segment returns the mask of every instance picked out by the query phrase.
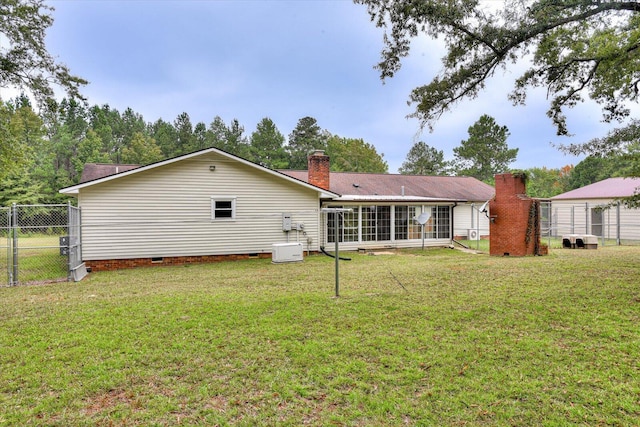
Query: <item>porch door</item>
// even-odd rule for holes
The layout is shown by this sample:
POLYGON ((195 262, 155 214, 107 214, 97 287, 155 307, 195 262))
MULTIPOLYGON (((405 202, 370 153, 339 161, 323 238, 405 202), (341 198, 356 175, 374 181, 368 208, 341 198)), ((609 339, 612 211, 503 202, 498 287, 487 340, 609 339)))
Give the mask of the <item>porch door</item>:
POLYGON ((599 208, 591 208, 591 234, 601 237, 603 236, 603 209, 599 208))
POLYGON ((377 241, 386 241, 391 240, 391 206, 377 206, 377 241))

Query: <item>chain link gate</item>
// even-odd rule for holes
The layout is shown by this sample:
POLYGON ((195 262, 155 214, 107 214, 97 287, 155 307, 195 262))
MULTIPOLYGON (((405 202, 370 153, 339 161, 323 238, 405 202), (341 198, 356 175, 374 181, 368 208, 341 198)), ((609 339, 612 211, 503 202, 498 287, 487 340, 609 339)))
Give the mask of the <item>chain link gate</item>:
POLYGON ((12 286, 21 284, 46 283, 60 281, 80 280, 87 273, 82 262, 81 237, 81 216, 80 209, 69 205, 14 205, 10 208, 0 208, 0 232, 2 236, 0 260, 0 268, 6 271, 7 285, 12 286))
POLYGON ((12 247, 11 240, 12 236, 11 229, 11 208, 0 207, 0 270, 6 280, 5 284, 12 284, 12 278, 13 262, 12 259, 12 247))

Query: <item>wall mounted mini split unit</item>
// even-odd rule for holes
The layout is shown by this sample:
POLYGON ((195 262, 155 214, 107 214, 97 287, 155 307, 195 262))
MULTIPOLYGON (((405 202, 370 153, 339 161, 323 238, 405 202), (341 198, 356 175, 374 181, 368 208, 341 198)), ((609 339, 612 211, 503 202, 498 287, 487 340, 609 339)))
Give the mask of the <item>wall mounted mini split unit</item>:
POLYGON ((468 229, 468 240, 479 240, 480 238, 479 231, 476 229, 468 229))

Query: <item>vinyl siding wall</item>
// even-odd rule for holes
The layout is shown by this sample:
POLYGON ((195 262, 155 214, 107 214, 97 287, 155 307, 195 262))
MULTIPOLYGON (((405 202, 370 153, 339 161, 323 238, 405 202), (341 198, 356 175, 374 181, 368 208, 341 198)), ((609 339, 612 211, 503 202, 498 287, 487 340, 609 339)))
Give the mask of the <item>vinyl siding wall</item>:
POLYGON ((583 200, 573 200, 552 201, 551 207, 552 217, 552 235, 559 237, 568 234, 594 234, 609 239, 618 239, 618 229, 620 234, 619 239, 640 240, 640 209, 629 209, 623 206, 613 206, 602 211, 601 224, 599 224, 598 217, 593 211, 612 202, 610 199, 592 199, 587 201, 583 200))
POLYGON ((273 243, 301 241, 305 250, 318 250, 319 205, 318 192, 277 177, 253 167, 210 153, 80 189, 79 203, 82 208, 83 259, 91 260, 242 254, 271 252, 273 243), (211 196, 235 198, 236 209, 235 220, 212 221, 211 196), (291 213, 293 223, 304 223, 304 233, 293 231, 286 233, 282 231, 282 213, 291 213), (307 247, 307 237, 312 237, 312 247, 307 247), (215 165, 215 171, 209 171, 210 165, 215 165))
POLYGON ((474 204, 471 203, 459 204, 454 208, 454 235, 466 239, 468 234, 468 229, 479 230, 480 236, 485 237, 489 235, 489 219, 485 213, 479 213, 478 210, 485 202, 477 202, 474 204))

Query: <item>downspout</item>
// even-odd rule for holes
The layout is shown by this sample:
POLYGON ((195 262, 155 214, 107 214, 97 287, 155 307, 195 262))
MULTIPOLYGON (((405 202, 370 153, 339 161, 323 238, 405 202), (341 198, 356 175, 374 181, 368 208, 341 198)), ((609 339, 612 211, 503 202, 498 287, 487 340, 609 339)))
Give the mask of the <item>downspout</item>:
POLYGON ((454 204, 451 208, 451 240, 452 246, 455 239, 455 234, 454 229, 455 231, 454 216, 455 218, 454 211, 455 207, 457 207, 458 203, 459 202, 454 202, 454 204))

